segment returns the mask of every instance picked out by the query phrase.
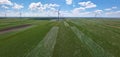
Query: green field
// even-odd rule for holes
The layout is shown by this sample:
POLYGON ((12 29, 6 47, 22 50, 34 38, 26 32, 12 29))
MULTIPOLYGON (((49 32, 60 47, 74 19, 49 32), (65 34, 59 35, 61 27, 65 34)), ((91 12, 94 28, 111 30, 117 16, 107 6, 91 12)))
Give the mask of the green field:
POLYGON ((53 20, 43 20, 25 19, 0 19, 0 30, 2 30, 8 28, 22 25, 27 24, 28 24, 32 25, 25 28, 22 28, 17 30, 11 31, 5 33, 1 33, 0 36, 0 57, 120 57, 120 19, 103 19, 81 18, 77 19, 73 18, 73 19, 68 18, 59 21, 53 20))

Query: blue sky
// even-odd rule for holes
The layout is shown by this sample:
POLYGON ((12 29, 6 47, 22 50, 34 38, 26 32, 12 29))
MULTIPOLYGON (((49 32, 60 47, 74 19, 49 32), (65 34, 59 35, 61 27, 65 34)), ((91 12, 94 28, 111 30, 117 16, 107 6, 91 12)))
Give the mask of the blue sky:
POLYGON ((61 9, 60 12, 61 16, 64 17, 95 17, 95 15, 98 17, 119 17, 120 15, 120 0, 0 0, 0 13, 1 11, 0 16, 3 17, 4 17, 4 14, 8 14, 6 15, 10 17, 15 17, 19 16, 20 11, 21 12, 23 17, 49 17, 57 16, 57 13, 59 8, 61 9))

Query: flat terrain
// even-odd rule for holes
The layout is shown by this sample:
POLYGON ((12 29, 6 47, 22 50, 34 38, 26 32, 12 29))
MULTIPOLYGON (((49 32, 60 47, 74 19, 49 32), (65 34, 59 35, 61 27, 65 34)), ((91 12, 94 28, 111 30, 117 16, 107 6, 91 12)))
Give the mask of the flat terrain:
POLYGON ((83 18, 71 19, 67 19, 67 18, 59 21, 53 20, 43 20, 25 19, 0 19, 0 57, 120 57, 120 19, 88 19, 83 18), (4 32, 6 33, 3 33, 4 32))

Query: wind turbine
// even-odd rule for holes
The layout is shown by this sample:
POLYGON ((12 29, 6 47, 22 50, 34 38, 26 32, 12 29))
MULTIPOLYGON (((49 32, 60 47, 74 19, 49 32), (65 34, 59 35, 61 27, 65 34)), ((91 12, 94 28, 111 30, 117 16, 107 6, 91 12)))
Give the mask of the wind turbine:
POLYGON ((5 8, 5 17, 7 17, 7 13, 5 8))
POLYGON ((60 8, 57 10, 55 10, 55 13, 57 13, 57 19, 59 22, 60 16, 60 8))
POLYGON ((22 16, 21 9, 25 7, 20 4, 18 4, 14 3, 13 9, 15 9, 18 13, 19 17, 21 17, 22 16), (19 13, 19 11, 20 11, 20 12, 19 13))
POLYGON ((20 11, 19 15, 20 13, 20 19, 22 17, 22 13, 20 11))
POLYGON ((4 5, 2 7, 5 11, 5 17, 7 17, 7 11, 8 7, 4 5))
POLYGON ((99 15, 101 15, 103 11, 101 10, 96 10, 95 13, 95 18, 99 15))
POLYGON ((95 19, 97 17, 98 13, 96 11, 95 15, 95 19))
POLYGON ((60 7, 58 10, 58 22, 60 18, 60 7))

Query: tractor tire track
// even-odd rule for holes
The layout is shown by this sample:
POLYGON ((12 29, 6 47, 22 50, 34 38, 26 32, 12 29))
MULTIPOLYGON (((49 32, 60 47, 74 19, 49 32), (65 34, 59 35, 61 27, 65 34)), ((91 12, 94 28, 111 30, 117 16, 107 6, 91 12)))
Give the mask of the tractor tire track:
POLYGON ((52 52, 53 54, 54 47, 56 43, 56 39, 59 27, 53 27, 48 33, 42 41, 39 42, 41 43, 37 43, 39 44, 35 47, 37 48, 35 48, 29 53, 28 54, 26 57, 52 57, 52 52))
POLYGON ((113 56, 107 52, 105 52, 105 50, 91 39, 86 36, 80 31, 79 30, 79 29, 74 26, 72 27, 71 28, 74 33, 75 33, 82 43, 86 45, 90 50, 91 51, 92 51, 91 55, 92 53, 94 57, 115 57, 113 56))
POLYGON ((64 24, 66 27, 70 27, 70 25, 65 21, 64 20, 64 24))

